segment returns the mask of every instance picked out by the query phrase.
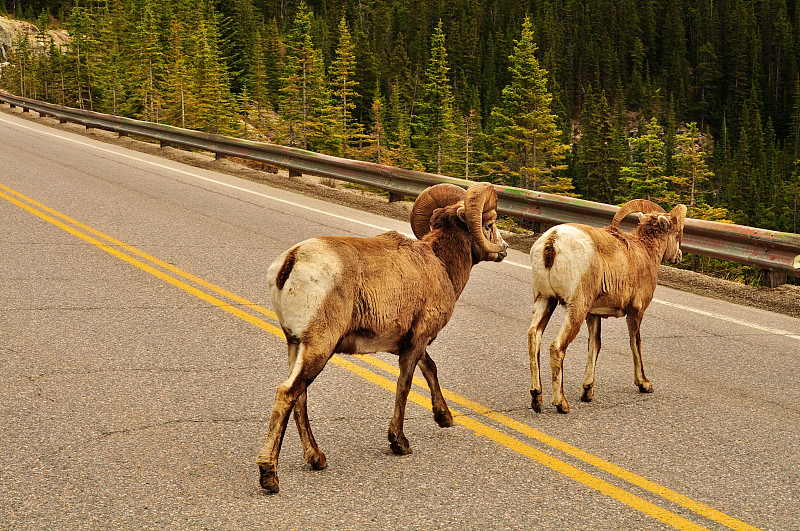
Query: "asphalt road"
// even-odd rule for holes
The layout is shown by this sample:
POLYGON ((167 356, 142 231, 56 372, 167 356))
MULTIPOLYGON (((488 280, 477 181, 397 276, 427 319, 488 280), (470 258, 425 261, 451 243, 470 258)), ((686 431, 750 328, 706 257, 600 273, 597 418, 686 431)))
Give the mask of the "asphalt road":
MULTIPOLYGON (((330 467, 315 472, 304 463, 294 423, 288 426, 279 467, 281 493, 267 496, 259 487, 255 458, 263 443, 275 389, 288 373, 284 341, 276 335, 264 279, 266 268, 279 253, 300 240, 319 235, 374 235, 389 229, 410 232, 407 224, 117 147, 22 118, 6 109, 0 116, 0 529, 800 529, 800 320, 660 287, 642 325, 644 365, 656 393, 641 395, 634 386, 625 320, 605 319, 594 403, 579 402, 586 352, 586 327, 570 349, 565 364, 565 388, 572 412, 557 415, 545 386, 545 411, 537 416, 530 408, 526 337, 531 299, 526 255, 513 251, 505 263, 476 265, 451 321, 429 349, 458 424, 441 430, 426 407, 427 391, 416 385, 407 411, 406 432, 415 453, 401 458, 390 453, 386 435, 393 405, 394 356, 335 357, 309 389, 309 415, 330 467)), ((557 309, 543 344, 551 342, 564 313, 557 309)))

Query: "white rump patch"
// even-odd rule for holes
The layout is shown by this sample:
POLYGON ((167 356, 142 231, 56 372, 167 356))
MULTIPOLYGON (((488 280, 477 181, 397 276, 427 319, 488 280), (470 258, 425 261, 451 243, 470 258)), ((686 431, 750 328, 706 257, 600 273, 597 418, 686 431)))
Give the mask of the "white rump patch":
POLYGON ((321 239, 308 239, 280 255, 268 269, 268 282, 273 307, 283 327, 296 337, 301 336, 311 321, 318 313, 327 296, 340 281, 343 274, 343 268, 339 255, 321 239), (276 284, 277 276, 292 249, 296 249, 294 266, 283 288, 279 290, 276 284))
POLYGON ((596 250, 593 241, 589 235, 579 228, 568 224, 562 224, 554 227, 545 232, 533 245, 530 252, 532 273, 534 298, 538 295, 550 297, 559 297, 566 302, 570 301, 581 279, 588 270, 596 254, 596 250), (552 267, 549 269, 544 266, 544 248, 553 235, 553 244, 555 255, 552 267))

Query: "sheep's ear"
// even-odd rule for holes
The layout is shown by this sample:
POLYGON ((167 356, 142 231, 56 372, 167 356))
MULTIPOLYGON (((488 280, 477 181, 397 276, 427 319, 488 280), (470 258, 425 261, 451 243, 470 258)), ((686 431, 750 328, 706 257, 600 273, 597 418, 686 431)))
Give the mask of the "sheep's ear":
POLYGON ((639 223, 641 223, 645 218, 646 217, 644 213, 640 212, 637 212, 636 214, 639 220, 639 223))
POLYGON ((464 206, 460 206, 457 211, 457 215, 461 221, 465 222, 466 224, 466 210, 464 206))
POLYGON ((658 225, 665 231, 669 231, 671 227, 671 222, 669 218, 665 215, 660 215, 657 219, 658 225))

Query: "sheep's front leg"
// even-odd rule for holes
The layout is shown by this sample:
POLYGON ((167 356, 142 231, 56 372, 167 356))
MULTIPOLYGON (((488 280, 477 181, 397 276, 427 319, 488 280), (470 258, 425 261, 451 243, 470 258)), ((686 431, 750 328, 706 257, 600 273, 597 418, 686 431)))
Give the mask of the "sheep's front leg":
POLYGON ((410 388, 414 370, 425 351, 421 349, 400 352, 399 361, 400 374, 397 381, 396 390, 396 397, 393 417, 389 427, 388 434, 391 450, 398 455, 404 455, 412 453, 409 443, 403 432, 403 427, 407 398, 410 388))
POLYGON ((434 419, 440 427, 449 427, 453 426, 453 420, 452 415, 445 401, 440 388, 438 378, 437 369, 435 364, 426 351, 418 362, 418 364, 428 384, 431 394, 432 407, 434 414, 434 419))
POLYGON ((596 364, 601 345, 601 317, 597 315, 589 314, 586 319, 589 334, 588 349, 588 356, 585 377, 583 383, 583 392, 581 398, 582 401, 589 402, 593 400, 594 394, 595 374, 596 364))
POLYGON ((630 344, 633 356, 634 370, 634 382, 642 393, 649 393, 653 392, 653 387, 650 381, 646 377, 644 373, 641 351, 641 345, 640 326, 643 314, 639 311, 634 311, 630 310, 627 315, 627 323, 629 332, 630 344))
POLYGON ((541 413, 542 409, 542 386, 540 374, 540 352, 542 337, 544 331, 555 308, 557 303, 556 299, 549 299, 545 297, 535 297, 533 305, 531 324, 528 330, 528 336, 529 356, 531 376, 531 386, 530 390, 531 398, 531 407, 536 413, 541 413))

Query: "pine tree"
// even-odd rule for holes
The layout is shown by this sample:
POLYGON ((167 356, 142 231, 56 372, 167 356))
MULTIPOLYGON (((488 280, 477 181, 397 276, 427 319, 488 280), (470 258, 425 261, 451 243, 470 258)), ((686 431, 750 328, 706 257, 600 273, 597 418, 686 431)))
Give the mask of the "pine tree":
POLYGON ((525 16, 520 40, 515 42, 514 52, 510 59, 511 82, 502 90, 502 103, 491 112, 495 124, 492 139, 495 149, 495 155, 503 170, 524 188, 562 194, 568 193, 573 187, 569 177, 559 176, 558 171, 563 169, 562 163, 569 148, 561 142, 561 133, 556 126, 556 118, 550 109, 552 96, 547 90, 547 72, 541 67, 535 56, 536 51, 530 18, 525 16))
POLYGON ((366 160, 371 160, 379 164, 385 164, 390 165, 394 162, 391 157, 388 147, 384 116, 385 116, 385 108, 384 99, 380 92, 379 84, 376 88, 372 106, 372 121, 373 125, 370 137, 370 141, 373 155, 366 160))
POLYGON ((664 166, 665 162, 664 143, 661 137, 663 133, 657 120, 654 116, 650 121, 644 124, 644 130, 637 136, 631 139, 633 159, 629 165, 621 168, 621 179, 626 186, 625 201, 638 198, 646 199, 659 203, 670 202, 669 181, 664 175, 664 166))
POLYGON ((760 112, 753 93, 751 90, 751 96, 745 104, 737 149, 734 159, 735 163, 733 186, 727 187, 729 206, 732 210, 738 212, 737 222, 748 225, 757 226, 765 217, 765 211, 770 205, 765 204, 766 183, 767 179, 766 171, 767 159, 764 130, 760 112))
POLYGON ((401 168, 416 170, 423 170, 424 167, 417 157, 412 145, 412 119, 407 107, 401 102, 400 95, 400 90, 393 88, 390 97, 390 104, 391 116, 395 119, 394 123, 387 122, 387 136, 389 140, 392 156, 397 166, 401 168))
POLYGON ((130 19, 130 25, 133 29, 130 36, 133 55, 129 72, 130 91, 123 110, 127 115, 149 121, 159 122, 162 104, 161 81, 164 70, 163 66, 164 62, 163 49, 161 38, 158 4, 155 0, 142 0, 133 4, 135 8, 130 19))
POLYGON ((442 21, 440 20, 431 39, 430 57, 425 74, 425 85, 422 100, 418 103, 414 121, 415 144, 422 155, 423 160, 428 161, 427 166, 437 173, 441 173, 449 153, 445 153, 454 135, 453 106, 454 100, 451 90, 448 75, 447 53, 445 47, 445 35, 442 29, 442 21))
POLYGON ((281 73, 285 71, 282 62, 282 56, 285 52, 283 48, 283 39, 278 29, 276 18, 271 18, 267 23, 263 40, 263 57, 267 99, 270 104, 270 110, 277 110, 279 107, 279 99, 282 77, 281 73))
POLYGON ((209 5, 203 19, 199 23, 195 33, 197 45, 194 68, 193 91, 197 98, 197 129, 211 133, 231 135, 240 129, 238 107, 230 88, 230 77, 220 54, 218 26, 215 13, 209 5))
POLYGON ((299 145, 305 149, 319 148, 330 148, 334 150, 341 145, 333 137, 332 133, 335 123, 329 91, 324 78, 324 66, 321 55, 314 47, 311 34, 312 16, 310 10, 303 4, 297 13, 286 44, 286 57, 280 93, 280 113, 287 126, 287 134, 289 145, 299 145))
POLYGON ((593 93, 590 88, 587 92, 581 123, 581 137, 578 145, 579 181, 582 185, 578 190, 584 198, 612 204, 618 191, 619 171, 622 162, 617 154, 614 133, 614 124, 606 96, 604 91, 598 95, 593 93))
POLYGON ((82 109, 93 110, 93 69, 94 63, 92 59, 97 43, 92 14, 85 8, 77 6, 71 12, 66 24, 71 37, 68 49, 68 56, 73 63, 75 79, 75 85, 77 100, 77 106, 82 109))
POLYGON ((98 62, 96 80, 96 85, 100 95, 97 102, 97 109, 116 115, 120 113, 120 102, 124 100, 126 92, 126 67, 121 40, 121 25, 123 13, 122 1, 118 0, 110 0, 100 11, 97 24, 99 46, 97 52, 98 62))
POLYGON ((712 220, 719 220, 727 216, 725 209, 713 208, 704 198, 714 173, 707 164, 707 160, 711 145, 711 141, 699 131, 696 122, 686 124, 686 130, 676 135, 676 145, 674 157, 675 167, 675 176, 673 180, 675 187, 675 197, 672 203, 683 203, 688 205, 687 217, 712 220))
POLYGON ((169 39, 169 46, 165 59, 165 72, 164 119, 168 123, 185 128, 198 127, 197 112, 199 103, 192 79, 193 75, 193 68, 188 59, 193 56, 198 57, 185 48, 182 24, 177 19, 172 18, 169 39))
POLYGON ((335 100, 334 109, 336 113, 338 122, 337 131, 337 140, 341 142, 339 156, 346 157, 348 145, 353 137, 360 132, 360 124, 352 124, 353 120, 350 112, 356 107, 355 99, 361 96, 356 90, 358 83, 355 78, 356 64, 354 50, 346 20, 343 16, 338 26, 339 36, 339 44, 336 50, 336 56, 330 67, 330 72, 335 100))

